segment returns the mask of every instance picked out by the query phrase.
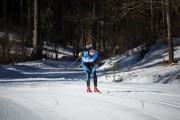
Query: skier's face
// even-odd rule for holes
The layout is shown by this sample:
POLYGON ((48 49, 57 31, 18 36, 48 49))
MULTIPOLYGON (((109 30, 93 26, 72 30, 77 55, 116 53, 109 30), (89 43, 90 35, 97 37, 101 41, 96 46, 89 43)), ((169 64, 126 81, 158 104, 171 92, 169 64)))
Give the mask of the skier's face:
POLYGON ((95 52, 95 50, 93 49, 90 50, 90 55, 93 56, 95 52))

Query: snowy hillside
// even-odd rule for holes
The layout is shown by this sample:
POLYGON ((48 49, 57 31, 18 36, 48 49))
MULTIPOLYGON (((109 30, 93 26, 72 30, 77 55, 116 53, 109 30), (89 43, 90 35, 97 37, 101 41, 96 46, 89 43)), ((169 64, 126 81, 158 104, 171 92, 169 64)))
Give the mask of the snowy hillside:
MULTIPOLYGON (((120 66, 121 70, 116 73, 116 78, 114 78, 118 80, 120 76, 122 80, 123 78, 123 82, 138 83, 163 83, 180 84, 180 39, 175 39, 174 42, 174 54, 175 60, 179 62, 173 65, 167 65, 166 63, 168 60, 168 53, 167 42, 163 40, 159 41, 150 48, 150 49, 143 58, 144 59, 140 59, 140 52, 138 51, 135 53, 128 56, 117 56, 113 58, 106 60, 105 61, 105 65, 101 66, 98 70, 110 69, 110 71, 113 64, 112 63, 118 62, 119 66, 120 66)), ((108 74, 113 72, 111 70, 106 76, 102 76, 101 80, 106 80, 111 81, 114 79, 113 75, 108 76, 110 75, 108 74)))
MULTIPOLYGON (((180 116, 180 47, 180 39, 175 39, 174 46, 175 46, 174 50, 175 58, 179 62, 171 66, 164 65, 164 59, 168 61, 167 47, 167 43, 163 41, 159 41, 151 47, 145 56, 142 59, 139 52, 134 53, 127 56, 123 55, 110 58, 101 62, 102 65, 97 69, 98 79, 98 87, 101 93, 86 93, 86 87, 85 74, 81 67, 77 67, 80 65, 80 60, 71 66, 73 61, 54 61, 52 60, 36 61, 21 63, 14 65, 0 65, 0 120, 98 120, 96 119, 103 120, 179 120, 180 116), (122 68, 119 70, 113 71, 111 68, 114 62, 116 68, 122 68), (122 79, 121 83, 112 82, 114 79, 117 80, 122 79)), ((63 53, 71 54, 70 51, 66 51, 64 49, 63 53)), ((91 88, 93 91, 93 81, 91 81, 91 88)))

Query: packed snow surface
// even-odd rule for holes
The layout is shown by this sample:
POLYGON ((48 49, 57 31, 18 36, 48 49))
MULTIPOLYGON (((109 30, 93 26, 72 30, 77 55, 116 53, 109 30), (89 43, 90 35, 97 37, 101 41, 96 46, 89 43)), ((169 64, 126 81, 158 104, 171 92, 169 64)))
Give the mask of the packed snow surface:
MULTIPOLYGON (((86 93, 86 88, 85 73, 80 66, 79 68, 80 63, 79 61, 69 67, 73 61, 55 61, 51 60, 27 62, 14 65, 0 65, 0 120, 180 120, 180 114, 180 63, 178 62, 172 65, 166 65, 162 64, 164 59, 168 59, 166 43, 165 45, 162 40, 151 47, 147 54, 142 58, 140 58, 139 53, 132 54, 128 56, 118 56, 102 61, 103 64, 97 69, 98 81, 98 87, 101 93, 86 93), (123 69, 113 72, 111 63, 118 63, 123 69), (111 81, 121 78, 122 82, 117 83, 111 81)), ((180 57, 180 41, 178 38, 175 42, 175 59, 178 61, 180 57)), ((93 92, 93 82, 91 79, 91 88, 93 92)))

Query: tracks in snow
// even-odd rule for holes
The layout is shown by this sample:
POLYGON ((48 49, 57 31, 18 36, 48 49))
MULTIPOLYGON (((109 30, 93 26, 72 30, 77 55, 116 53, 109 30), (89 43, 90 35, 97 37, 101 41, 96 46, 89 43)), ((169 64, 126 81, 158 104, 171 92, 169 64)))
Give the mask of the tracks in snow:
MULTIPOLYGON (((30 85, 24 85, 10 88, 5 91, 1 88, 1 96, 5 96, 9 99, 11 99, 15 102, 22 101, 22 112, 25 108, 23 107, 30 107, 30 113, 34 113, 31 110, 37 110, 37 113, 43 115, 43 120, 54 119, 52 120, 65 119, 75 119, 82 120, 86 119, 89 120, 93 119, 114 120, 124 119, 125 120, 171 120, 179 120, 180 106, 180 94, 177 90, 173 91, 173 89, 162 87, 162 89, 157 88, 153 88, 154 85, 147 87, 143 85, 139 86, 140 85, 121 85, 117 84, 112 86, 108 84, 100 84, 98 89, 102 89, 101 94, 89 94, 84 91, 84 82, 77 82, 70 82, 51 84, 43 84, 33 87, 30 85), (27 86, 23 88, 22 86, 27 86)), ((1 120, 10 120, 8 117, 9 113, 13 113, 14 109, 13 105, 9 106, 7 111, 5 108, 3 108, 5 112, 0 112, 5 116, 1 120)), ((27 113, 23 113, 17 116, 22 116, 17 120, 21 120, 27 113)), ((0 105, 2 106, 3 101, 0 101, 0 105)), ((10 115, 14 117, 14 114, 10 115)), ((36 119, 36 117, 33 118, 36 119)))
POLYGON ((0 97, 0 120, 41 120, 41 119, 37 114, 21 105, 14 102, 8 99, 0 97))
POLYGON ((129 86, 125 89, 131 89, 129 90, 121 90, 117 91, 117 90, 112 91, 114 90, 109 91, 109 93, 106 91, 101 93, 102 96, 108 96, 113 98, 119 101, 119 106, 123 106, 129 108, 130 111, 130 109, 139 110, 139 112, 146 113, 152 116, 152 117, 156 117, 158 119, 163 118, 163 120, 167 120, 171 119, 175 120, 179 120, 180 106, 180 101, 179 103, 180 97, 180 96, 179 92, 173 92, 168 90, 154 89, 143 87, 138 88, 138 90, 137 91, 137 86, 135 87, 129 87, 129 86))

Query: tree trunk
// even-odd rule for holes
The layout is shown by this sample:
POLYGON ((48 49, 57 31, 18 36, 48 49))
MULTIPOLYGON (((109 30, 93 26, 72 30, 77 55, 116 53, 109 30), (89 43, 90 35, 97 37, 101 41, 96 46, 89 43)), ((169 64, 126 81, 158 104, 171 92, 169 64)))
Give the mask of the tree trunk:
POLYGON ((26 48, 25 44, 24 33, 24 24, 23 20, 24 22, 23 15, 23 0, 21 0, 20 3, 21 9, 20 10, 21 20, 21 24, 20 22, 21 26, 21 37, 20 37, 22 44, 21 48, 21 52, 22 54, 21 59, 24 60, 26 59, 26 49, 24 48, 26 48))
POLYGON ((93 36, 92 39, 92 45, 95 49, 96 47, 96 34, 97 26, 95 18, 96 14, 95 16, 96 12, 95 14, 95 2, 93 5, 93 22, 92 35, 93 36))
POLYGON ((33 54, 36 55, 38 44, 38 0, 34 0, 34 26, 33 39, 33 54))
POLYGON ((34 59, 42 59, 42 54, 41 45, 39 37, 39 6, 38 2, 40 2, 38 0, 34 0, 34 26, 33 41, 33 55, 34 59))
POLYGON ((153 4, 154 0, 151 0, 151 41, 154 41, 154 15, 153 4))
POLYGON ((32 33, 31 20, 31 0, 28 0, 28 45, 32 45, 32 34, 31 31, 32 33))
MULTIPOLYGON (((23 29, 23 0, 21 0, 20 3, 21 9, 20 7, 21 20, 21 26, 23 29)), ((23 31, 22 30, 22 32, 23 32, 23 31)))
POLYGON ((174 54, 173 51, 174 53, 173 47, 173 43, 172 32, 171 23, 170 12, 169 5, 170 7, 169 0, 166 0, 166 12, 167 26, 167 31, 168 45, 169 59, 169 64, 173 63, 174 61, 174 54))
MULTIPOLYGON (((165 9, 166 8, 162 7, 162 17, 163 31, 163 37, 167 36, 166 35, 166 27, 165 26, 166 22, 165 9)), ((164 0, 161 1, 163 7, 164 6, 165 6, 164 0)), ((161 22, 160 20, 159 25, 161 22)))
POLYGON ((3 61, 1 62, 6 63, 7 61, 7 50, 6 46, 9 40, 8 39, 7 24, 7 0, 4 0, 4 4, 3 13, 4 14, 3 17, 3 32, 4 32, 2 45, 2 49, 3 49, 2 53, 3 59, 2 57, 3 61))

